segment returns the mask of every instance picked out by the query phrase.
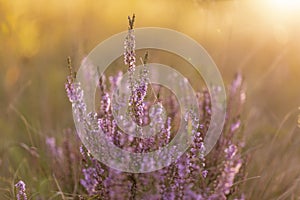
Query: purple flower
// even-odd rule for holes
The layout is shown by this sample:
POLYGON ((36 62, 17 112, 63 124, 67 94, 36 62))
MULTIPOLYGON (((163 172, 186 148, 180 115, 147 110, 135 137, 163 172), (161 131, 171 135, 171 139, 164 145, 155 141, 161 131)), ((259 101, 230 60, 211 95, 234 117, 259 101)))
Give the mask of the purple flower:
POLYGON ((240 119, 238 119, 233 123, 231 124, 230 129, 231 132, 234 132, 240 128, 241 124, 241 123, 240 119))
POLYGON ((206 178, 208 173, 208 171, 207 170, 203 170, 202 173, 203 178, 206 178))
POLYGON ((85 117, 86 107, 86 105, 83 98, 83 91, 79 82, 73 82, 73 78, 70 76, 68 76, 67 83, 66 81, 65 87, 67 94, 67 95, 69 99, 72 104, 72 107, 75 113, 77 114, 76 119, 77 120, 82 122, 85 117))
POLYGON ((15 186, 17 190, 17 200, 27 200, 26 190, 26 186, 24 182, 21 180, 16 184, 15 185, 15 186))
MULTIPOLYGON (((240 169, 244 161, 241 158, 240 151, 242 147, 238 142, 234 143, 233 136, 241 126, 239 107, 237 112, 228 112, 226 124, 223 134, 210 154, 206 158, 205 137, 209 127, 212 111, 210 93, 206 90, 198 93, 200 116, 195 115, 192 110, 187 111, 183 119, 175 118, 180 110, 175 97, 167 96, 164 100, 164 88, 160 92, 154 103, 150 101, 146 97, 149 84, 149 69, 145 61, 139 75, 134 77, 136 68, 134 25, 134 15, 129 21, 128 33, 124 43, 124 63, 128 66, 130 95, 129 100, 125 99, 116 103, 115 109, 114 95, 114 91, 118 86, 122 76, 122 72, 109 77, 110 88, 106 88, 104 75, 99 78, 100 100, 101 106, 97 112, 86 113, 86 108, 81 87, 72 72, 68 78, 65 87, 68 97, 72 105, 77 120, 83 123, 86 130, 96 133, 101 129, 115 145, 127 151, 138 153, 150 152, 158 149, 162 152, 159 158, 145 159, 141 166, 137 166, 144 170, 155 164, 161 159, 166 159, 175 152, 179 150, 179 146, 173 146, 173 150, 166 152, 162 151, 163 147, 171 143, 177 129, 179 120, 185 120, 187 129, 192 138, 192 143, 186 153, 169 166, 157 171, 146 174, 136 174, 121 172, 104 166, 82 147, 80 149, 83 158, 82 176, 79 183, 85 188, 88 197, 103 199, 193 199, 203 200, 205 199, 216 200, 228 198, 232 199, 240 197, 240 193, 237 194, 233 186, 241 174, 240 169), (148 125, 155 136, 148 138, 140 138, 129 135, 118 127, 119 122, 139 134, 143 134, 143 126, 148 125), (112 112, 123 106, 128 106, 128 113, 115 119, 112 112), (167 104, 166 109, 163 107, 167 104)), ((240 86, 243 80, 238 75, 231 87, 231 99, 236 96, 242 101, 240 86)), ((56 149, 54 138, 48 138, 46 142, 50 149, 56 149)), ((188 104, 191 100, 187 97, 183 98, 188 104)), ((228 108, 234 107, 234 102, 228 108)))
POLYGON ((61 147, 59 147, 56 145, 56 141, 54 137, 46 137, 46 143, 47 147, 49 150, 52 156, 56 158, 54 159, 61 160, 63 156, 63 152, 61 147))
POLYGON ((234 145, 230 145, 229 147, 225 149, 225 157, 224 166, 221 174, 218 181, 218 184, 215 190, 215 194, 211 196, 214 197, 220 197, 218 198, 224 197, 229 194, 235 178, 235 176, 239 171, 240 168, 242 164, 242 160, 240 158, 239 154, 237 154, 237 147, 234 145))
POLYGON ((80 180, 81 185, 85 188, 89 195, 91 195, 95 194, 97 185, 98 185, 98 181, 96 175, 96 171, 95 169, 90 167, 91 168, 84 169, 82 170, 84 177, 85 178, 80 180))
POLYGON ((135 70, 135 64, 136 60, 135 55, 135 40, 134 31, 133 29, 129 29, 128 32, 128 34, 125 39, 124 46, 124 63, 129 66, 128 69, 129 72, 134 72, 135 70))
POLYGON ((135 39, 133 26, 134 24, 135 16, 134 14, 132 18, 128 17, 129 21, 128 35, 126 36, 124 44, 124 63, 127 65, 129 65, 128 71, 131 72, 133 72, 135 69, 135 60, 136 62, 135 53, 135 39))
POLYGON ((231 145, 223 151, 226 153, 226 157, 228 160, 233 159, 234 155, 235 156, 237 152, 237 148, 235 145, 231 145))
MULTIPOLYGON (((149 112, 150 120, 151 118, 150 127, 152 132, 156 134, 160 133, 165 127, 166 113, 163 106, 161 102, 157 102, 159 103, 154 104, 151 108, 149 112)), ((169 126, 168 128, 170 128, 169 126)), ((170 121, 169 122, 170 124, 170 121)))
POLYGON ((116 76, 111 76, 109 77, 109 81, 111 85, 110 90, 111 94, 113 93, 116 88, 117 90, 117 88, 120 84, 121 78, 122 80, 123 72, 121 71, 119 71, 116 76))

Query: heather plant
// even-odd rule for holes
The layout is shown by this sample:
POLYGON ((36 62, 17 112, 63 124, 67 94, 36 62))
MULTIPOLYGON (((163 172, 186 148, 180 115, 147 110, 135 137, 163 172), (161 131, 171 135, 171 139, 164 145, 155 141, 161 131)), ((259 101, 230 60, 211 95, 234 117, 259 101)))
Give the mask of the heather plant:
MULTIPOLYGON (((159 170, 147 173, 137 173, 122 172, 104 165, 92 156, 88 149, 83 146, 79 147, 82 159, 82 166, 80 183, 86 193, 85 198, 100 199, 206 199, 214 200, 221 199, 244 199, 244 195, 239 188, 245 178, 245 167, 247 158, 242 154, 243 144, 241 119, 242 109, 245 99, 245 93, 241 75, 237 74, 235 79, 229 88, 228 105, 225 125, 222 134, 215 147, 208 155, 204 156, 205 149, 204 138, 209 127, 212 111, 210 94, 205 88, 197 93, 198 106, 200 111, 200 117, 192 111, 186 112, 186 118, 191 119, 191 128, 192 144, 185 154, 170 165, 159 170)), ((68 59, 70 72, 65 87, 75 115, 75 120, 82 122, 86 130, 95 134, 101 129, 113 144, 129 151, 141 153, 159 149, 170 142, 174 136, 176 128, 176 114, 178 107, 176 100, 172 95, 167 95, 167 91, 161 86, 149 84, 148 71, 149 67, 147 63, 148 54, 141 60, 143 66, 139 72, 139 76, 134 76, 136 65, 134 26, 135 15, 129 21, 128 33, 124 43, 124 62, 128 69, 130 98, 128 102, 113 102, 114 89, 119 86, 122 72, 108 78, 109 84, 104 74, 99 74, 98 88, 100 95, 100 106, 98 112, 87 113, 86 105, 83 98, 84 94, 80 84, 76 79, 76 74, 72 68, 70 59, 68 59), (128 128, 132 127, 131 119, 139 125, 149 124, 151 131, 159 132, 155 136, 147 138, 128 136, 117 124, 122 123, 128 128), (119 107, 123 104, 128 104, 128 110, 125 116, 115 118, 111 111, 119 107), (163 104, 171 105, 168 114, 163 108, 163 104), (148 93, 155 93, 153 96, 148 93)), ((136 132, 143 134, 139 128, 135 127, 136 132)), ((54 143, 49 140, 51 150, 54 143)), ((151 161, 146 165, 152 165, 151 161)), ((56 154, 58 153, 52 150, 56 154)))
MULTIPOLYGON (((158 199, 177 198, 181 195, 187 199, 223 199, 300 199, 300 165, 299 92, 300 62, 298 41, 299 7, 292 0, 260 1, 158 1, 154 2, 144 1, 74 1, 70 2, 52 1, 45 7, 37 1, 1 1, 1 47, 0 122, 1 137, 0 146, 0 199, 88 199, 115 198, 158 199), (107 36, 127 27, 120 17, 129 10, 136 10, 138 24, 130 23, 131 35, 126 38, 126 32, 121 33, 118 44, 109 46, 104 52, 115 50, 117 58, 109 64, 109 70, 97 78, 98 63, 94 66, 96 77, 92 80, 98 85, 95 99, 95 112, 82 114, 81 120, 87 119, 87 128, 97 130, 100 124, 113 145, 130 152, 150 152, 162 149, 173 140, 179 124, 184 118, 177 114, 180 109, 176 96, 163 86, 141 81, 144 77, 149 78, 171 77, 171 84, 181 84, 173 74, 163 73, 151 77, 152 63, 162 63, 184 73, 196 90, 199 107, 198 132, 189 132, 193 141, 185 154, 170 165, 154 172, 135 174, 118 171, 104 164, 77 135, 82 132, 75 130, 70 104, 62 86, 65 78, 64 58, 67 51, 72 55, 73 67, 69 90, 82 89, 84 98, 88 95, 81 75, 83 65, 79 62, 99 40, 104 41, 107 36), (183 59, 171 53, 147 48, 148 57, 140 45, 153 40, 153 44, 162 43, 172 37, 154 37, 146 32, 143 39, 136 25, 166 27, 189 35, 204 46, 218 65, 227 86, 227 104, 226 121, 222 134, 208 155, 202 156, 201 152, 210 148, 205 142, 210 134, 207 129, 213 122, 213 95, 209 84, 204 85, 193 69, 188 59, 183 59), (126 93, 134 97, 141 94, 141 98, 131 98, 132 107, 129 100, 115 102, 117 93, 111 93, 119 88, 124 91, 124 77, 128 76, 129 63, 124 64, 122 53, 124 38, 126 43, 127 53, 134 62, 133 90, 126 86, 126 93), (132 122, 151 127, 156 137, 148 138, 136 138, 132 136, 132 122), (231 75, 238 70, 247 76, 247 100, 245 104, 245 94, 242 77, 239 73, 230 86, 231 75), (115 112, 125 107, 127 113, 122 117, 115 112), (130 131, 120 130, 120 125, 130 131), (61 131, 70 126, 72 130, 61 131)), ((81 100, 72 98, 72 102, 80 105, 81 100)), ((192 118, 193 112, 186 116, 192 118)), ((89 101, 81 103, 86 103, 89 110, 89 101)), ((186 45, 177 45, 182 49, 186 45)), ((97 54, 101 60, 103 54, 97 54)), ((159 156, 158 161, 165 159, 159 156)))

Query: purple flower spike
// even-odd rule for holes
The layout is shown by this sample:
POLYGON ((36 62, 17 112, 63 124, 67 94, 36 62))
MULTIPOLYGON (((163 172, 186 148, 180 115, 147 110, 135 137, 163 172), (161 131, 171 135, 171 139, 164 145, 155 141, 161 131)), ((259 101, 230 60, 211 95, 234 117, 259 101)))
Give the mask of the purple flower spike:
POLYGON ((27 200, 26 190, 26 186, 24 182, 21 180, 16 184, 15 185, 15 186, 17 190, 17 200, 27 200))

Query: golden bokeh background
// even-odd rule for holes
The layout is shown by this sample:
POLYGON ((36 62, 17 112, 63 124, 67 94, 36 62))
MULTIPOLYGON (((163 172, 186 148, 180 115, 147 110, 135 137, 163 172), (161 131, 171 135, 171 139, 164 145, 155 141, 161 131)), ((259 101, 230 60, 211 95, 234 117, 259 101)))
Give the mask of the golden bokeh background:
MULTIPOLYGON (((271 156, 275 161, 274 166, 281 164, 280 160, 288 156, 284 169, 292 171, 285 185, 293 185, 294 181, 300 172, 296 172, 300 165, 299 155, 300 149, 290 144, 294 141, 299 141, 300 131, 297 127, 300 102, 300 91, 299 87, 300 73, 300 0, 294 0, 146 0, 66 0, 62 1, 54 0, 49 1, 31 0, 0 0, 0 131, 0 148, 4 155, 11 144, 22 142, 34 147, 38 145, 34 135, 58 135, 63 128, 74 127, 70 106, 64 90, 64 84, 67 73, 66 62, 67 56, 71 56, 75 68, 79 67, 81 61, 97 44, 112 35, 127 29, 127 16, 136 13, 136 27, 147 27, 151 26, 169 28, 179 31, 191 37, 197 41, 206 49, 218 66, 227 86, 237 72, 241 72, 245 78, 248 98, 244 118, 245 122, 246 142, 250 148, 257 149, 259 153, 253 153, 253 160, 250 164, 250 176, 261 176, 268 171, 264 164, 271 156), (277 146, 267 146, 275 134, 279 138, 277 146), (279 148, 284 146, 283 151, 279 148), (275 157, 279 156, 276 162, 275 157)), ((257 194, 262 194, 264 189, 254 189, 260 185, 264 185, 264 179, 249 181, 248 193, 257 194)), ((278 182, 284 182, 286 176, 282 177, 278 171, 278 176, 271 176, 278 182)), ((286 187, 278 185, 271 188, 280 195, 280 189, 286 187)), ((11 166, 17 166, 19 157, 11 161, 11 166)))

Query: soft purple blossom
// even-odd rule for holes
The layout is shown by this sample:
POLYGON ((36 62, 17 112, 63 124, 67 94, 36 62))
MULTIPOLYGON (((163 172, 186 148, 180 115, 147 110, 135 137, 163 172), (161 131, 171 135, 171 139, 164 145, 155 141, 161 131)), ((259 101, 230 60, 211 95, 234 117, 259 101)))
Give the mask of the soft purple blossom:
POLYGON ((19 182, 15 184, 15 185, 17 192, 17 200, 27 200, 26 190, 26 186, 24 182, 21 180, 19 182))
POLYGON ((129 24, 128 33, 125 39, 124 44, 124 62, 127 66, 128 65, 129 78, 129 82, 131 91, 132 92, 134 88, 134 83, 135 85, 133 78, 133 74, 135 70, 135 64, 136 60, 135 53, 135 38, 133 26, 135 18, 135 16, 134 14, 132 18, 128 17, 129 21, 129 24))
POLYGON ((128 29, 128 34, 125 39, 124 46, 124 51, 125 49, 124 56, 124 63, 129 66, 128 71, 130 72, 134 72, 135 70, 135 64, 136 60, 135 55, 135 39, 134 30, 132 29, 128 29))
POLYGON ((67 95, 69 99, 72 104, 72 107, 74 111, 77 115, 76 120, 81 121, 85 118, 86 106, 86 105, 83 98, 83 91, 79 82, 74 82, 73 78, 70 76, 68 76, 67 83, 66 81, 65 87, 67 94, 67 95))
POLYGON ((235 177, 239 170, 242 164, 242 160, 240 158, 239 154, 237 154, 237 147, 234 145, 230 145, 229 147, 224 150, 225 154, 225 158, 224 165, 223 169, 218 181, 217 187, 216 187, 214 195, 211 197, 222 198, 229 194, 232 186, 234 182, 235 177))
POLYGON ((150 124, 151 132, 155 133, 159 133, 164 129, 165 125, 166 117, 166 113, 163 106, 161 102, 157 102, 159 103, 154 104, 151 108, 149 112, 149 116, 151 120, 150 124))
POLYGON ((241 120, 239 119, 238 119, 233 123, 231 124, 230 129, 231 132, 234 132, 240 128, 241 124, 241 120))
POLYGON ((62 148, 57 146, 56 143, 56 141, 54 137, 46 137, 46 143, 47 147, 49 150, 52 156, 59 160, 60 159, 63 157, 63 153, 62 148))
POLYGON ((118 75, 112 76, 109 77, 110 86, 111 84, 110 91, 112 95, 113 93, 115 90, 116 89, 117 89, 120 84, 123 74, 123 73, 124 72, 120 71, 116 74, 118 75))
POLYGON ((91 167, 82 170, 84 177, 85 178, 80 180, 81 185, 85 188, 89 195, 92 195, 96 193, 96 188, 99 183, 97 179, 98 177, 96 175, 96 169, 91 167))
MULTIPOLYGON (((186 153, 169 166, 154 172, 146 174, 135 174, 122 172, 106 167, 96 160, 84 147, 80 148, 83 163, 80 183, 85 189, 88 197, 99 199, 178 199, 214 200, 239 198, 241 194, 234 194, 232 187, 241 167, 244 163, 240 153, 242 147, 233 139, 233 135, 241 127, 240 112, 228 112, 227 119, 227 127, 215 147, 209 155, 205 157, 205 135, 208 129, 212 112, 211 105, 211 100, 208 90, 198 93, 200 116, 195 115, 191 110, 186 112, 183 120, 191 125, 189 129, 192 140, 192 144, 186 153)), ((96 112, 86 113, 86 106, 83 99, 84 93, 72 72, 68 78, 65 87, 68 96, 76 115, 76 120, 83 122, 86 129, 95 132, 101 129, 115 145, 125 150, 140 153, 161 149, 172 141, 177 126, 175 117, 179 109, 176 105, 176 99, 169 96, 164 99, 160 97, 153 102, 145 101, 149 85, 149 66, 144 62, 138 77, 134 78, 136 67, 134 26, 134 15, 129 21, 128 33, 124 43, 124 63, 128 65, 130 92, 129 102, 125 102, 129 108, 129 114, 125 116, 119 116, 116 120, 112 114, 113 95, 120 82, 121 72, 114 76, 109 76, 110 88, 106 88, 104 74, 99 78, 100 100, 100 109, 96 112), (148 138, 139 138, 128 135, 118 127, 119 118, 126 123, 132 120, 138 125, 132 129, 142 134, 142 126, 148 124, 155 136, 148 138), (167 109, 164 108, 164 104, 172 105, 167 109)), ((232 92, 239 96, 242 79, 238 76, 230 88, 232 92)), ((144 160, 141 168, 146 168, 157 163, 157 159, 144 160)), ((55 149, 55 142, 50 138, 46 141, 50 149, 55 149)), ((159 159, 166 159, 171 152, 163 153, 159 159)), ((191 100, 186 98, 187 103, 191 100)), ((176 146, 173 151, 177 151, 176 146)))

